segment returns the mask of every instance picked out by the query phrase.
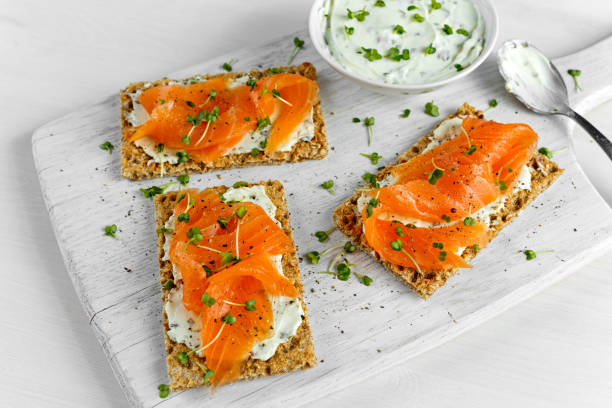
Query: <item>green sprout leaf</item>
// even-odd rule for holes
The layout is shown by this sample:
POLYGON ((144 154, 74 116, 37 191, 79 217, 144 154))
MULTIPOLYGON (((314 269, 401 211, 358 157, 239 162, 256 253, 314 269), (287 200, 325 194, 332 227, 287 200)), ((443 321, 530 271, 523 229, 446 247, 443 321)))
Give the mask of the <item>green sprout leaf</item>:
POLYGON ((439 111, 438 106, 436 106, 432 101, 425 104, 425 113, 433 117, 438 117, 439 115, 439 111))
POLYGON ((320 185, 320 186, 328 191, 329 193, 333 195, 334 193, 333 188, 334 184, 333 180, 328 180, 324 182, 320 185))
POLYGON ((100 145, 99 146, 100 149, 108 151, 109 155, 110 153, 111 155, 114 148, 114 145, 109 142, 110 141, 106 141, 100 145))

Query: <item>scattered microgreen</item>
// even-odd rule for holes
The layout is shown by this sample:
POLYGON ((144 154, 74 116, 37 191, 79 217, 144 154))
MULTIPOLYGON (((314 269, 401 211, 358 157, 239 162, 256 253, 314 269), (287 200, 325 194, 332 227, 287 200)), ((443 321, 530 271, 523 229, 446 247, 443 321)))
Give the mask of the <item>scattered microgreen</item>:
POLYGON ((216 302, 216 299, 212 297, 206 292, 202 295, 201 300, 201 301, 205 306, 209 307, 213 306, 216 302))
POLYGON ((344 26, 345 34, 346 32, 347 40, 350 36, 350 35, 354 34, 354 27, 344 26))
POLYGON ((401 35, 405 33, 405 29, 400 25, 395 25, 392 31, 394 34, 401 35))
POLYGON ((231 186, 234 188, 248 187, 248 182, 244 181, 237 181, 231 186))
POLYGON ((444 175, 444 170, 446 169, 441 168, 435 164, 433 157, 432 159, 432 163, 434 167, 434 169, 428 174, 428 178, 427 179, 430 184, 435 185, 440 178, 444 175))
POLYGON ((112 225, 105 226, 104 229, 105 236, 109 236, 115 238, 115 239, 119 239, 116 235, 117 229, 118 229, 116 224, 112 224, 112 225))
POLYGON ((357 117, 353 117, 355 118, 352 118, 352 122, 355 123, 360 123, 361 121, 361 119, 357 117))
POLYGON ((169 233, 173 233, 174 231, 174 229, 163 227, 161 228, 156 230, 156 233, 161 234, 169 233))
POLYGON ((206 265, 202 265, 202 267, 204 270, 206 274, 206 277, 208 277, 212 276, 212 269, 206 265))
POLYGON ((462 65, 457 63, 457 64, 454 65, 455 68, 457 72, 461 71, 465 68, 462 65))
POLYGON ((536 258, 538 254, 551 253, 555 251, 551 250, 541 251, 536 252, 530 249, 526 249, 528 250, 524 250, 523 252, 524 256, 525 254, 526 260, 532 260, 536 258))
POLYGON ((221 317, 221 321, 224 323, 231 325, 233 325, 236 321, 236 317, 230 314, 232 313, 228 312, 227 314, 221 317))
POLYGON ((315 265, 319 263, 321 257, 322 257, 328 253, 337 249, 338 249, 344 245, 345 244, 337 244, 319 253, 318 251, 312 251, 306 254, 306 256, 311 264, 315 264, 315 265))
POLYGON ((343 247, 345 252, 347 253, 351 253, 355 252, 356 248, 356 247, 352 242, 348 241, 347 241, 343 247))
POLYGON ((466 29, 460 28, 461 29, 457 29, 456 32, 458 34, 465 35, 463 36, 468 36, 470 35, 468 31, 466 29))
POLYGON ((250 153, 252 157, 255 157, 259 155, 260 151, 261 150, 257 148, 253 148, 250 153))
POLYGON ((451 222, 451 218, 447 215, 445 214, 444 213, 441 217, 442 220, 448 223, 451 222))
POLYGON ((444 24, 442 31, 447 35, 452 35, 453 33, 453 28, 447 24, 444 24))
POLYGON ((279 90, 278 89, 274 89, 270 92, 273 96, 273 97, 278 99, 289 106, 293 106, 292 103, 291 103, 285 99, 282 98, 279 90))
POLYGON ((285 70, 281 70, 280 68, 276 67, 272 67, 267 70, 265 74, 267 76, 273 75, 285 72, 285 70))
POLYGON ((434 48, 432 43, 431 43, 425 48, 424 53, 426 55, 430 55, 435 53, 436 52, 436 48, 435 47, 434 48))
POLYGON ((439 115, 439 108, 432 101, 425 104, 425 113, 433 117, 438 117, 439 115))
POLYGON ((384 1, 382 0, 376 0, 375 4, 374 5, 374 6, 379 7, 385 7, 386 5, 384 1))
POLYGON ((100 149, 108 151, 109 155, 110 153, 111 155, 114 148, 114 145, 110 142, 109 141, 105 141, 103 144, 99 145, 99 147, 100 149))
POLYGON ((187 353, 187 352, 182 351, 184 352, 179 352, 176 357, 176 358, 181 365, 187 365, 189 361, 189 357, 187 353))
POLYGON ((414 5, 409 5, 411 6, 408 6, 407 10, 410 11, 417 9, 418 9, 418 7, 414 5))
POLYGON ((175 286, 174 282, 171 279, 167 279, 162 285, 162 286, 165 290, 169 290, 175 287, 175 286))
POLYGON ((435 0, 432 0, 431 2, 431 6, 430 6, 432 10, 436 10, 441 8, 442 6, 443 5, 439 2, 435 0))
POLYGON ((256 130, 261 132, 264 129, 271 124, 270 118, 267 116, 264 118, 257 118, 257 126, 256 130))
POLYGON ((253 78, 249 78, 248 80, 247 78, 246 85, 248 86, 253 90, 257 85, 257 81, 253 78))
POLYGON ((363 119, 364 125, 368 130, 369 137, 368 140, 368 145, 371 145, 373 141, 374 136, 372 127, 374 126, 375 122, 375 118, 373 117, 366 117, 363 119))
POLYGON ((447 252, 445 251, 441 251, 439 254, 438 258, 440 261, 444 261, 446 260, 447 252))
POLYGON ((484 110, 485 113, 494 108, 498 106, 498 103, 496 99, 492 99, 488 101, 488 108, 484 110))
POLYGON ((329 238, 329 234, 335 230, 335 226, 326 231, 316 231, 314 234, 314 235, 318 240, 320 242, 324 242, 329 238))
POLYGON ((414 14, 412 18, 414 21, 422 23, 420 22, 423 22, 425 20, 424 17, 417 13, 418 14, 414 14))
POLYGON ((366 209, 366 217, 368 218, 372 216, 373 214, 373 209, 377 207, 379 203, 378 199, 374 198, 369 201, 367 206, 366 209))
POLYGON ((376 152, 374 152, 371 154, 360 153, 360 155, 369 159, 370 159, 371 163, 374 165, 378 164, 379 159, 380 159, 383 157, 376 152))
POLYGON ((187 153, 183 151, 177 151, 176 154, 178 159, 177 162, 180 163, 184 163, 190 160, 187 153))
POLYGON ((399 48, 393 47, 389 49, 385 55, 385 58, 398 62, 402 60, 409 60, 410 58, 410 52, 407 48, 403 50, 400 52, 399 48))
POLYGON ((189 239, 188 244, 190 244, 197 245, 203 238, 203 236, 200 229, 196 227, 191 227, 193 228, 190 228, 186 234, 186 235, 189 239))
POLYGON ((234 257, 230 251, 226 251, 228 252, 222 252, 221 255, 222 259, 221 260, 221 265, 224 266, 229 263, 231 263, 239 260, 235 256, 234 257))
POLYGON ((480 249, 479 244, 474 244, 472 247, 472 248, 476 253, 479 252, 480 249))
POLYGON ((215 375, 215 371, 208 369, 207 368, 204 372, 203 376, 204 384, 205 384, 209 383, 210 379, 215 375))
POLYGON ((242 219, 247 213, 247 210, 245 206, 240 206, 236 211, 236 216, 238 219, 242 219))
POLYGON ((165 190, 172 186, 176 184, 176 182, 170 182, 160 186, 153 186, 149 188, 140 188, 140 190, 143 194, 145 198, 150 198, 156 195, 164 193, 165 190))
POLYGON ((370 14, 364 7, 362 10, 352 11, 349 9, 347 9, 347 15, 349 19, 351 19, 355 18, 357 21, 362 22, 364 21, 366 17, 370 14))
POLYGON ((435 248, 441 249, 445 248, 444 247, 443 243, 435 242, 431 245, 435 248))
POLYGON ((180 186, 186 186, 189 184, 190 180, 190 176, 186 174, 185 175, 181 175, 177 177, 178 183, 179 181, 180 186))
POLYGON ((353 273, 359 280, 362 284, 366 286, 370 286, 373 282, 373 279, 366 275, 358 274, 358 273, 353 271, 353 273))
POLYGON ((411 110, 409 109, 404 109, 402 113, 401 115, 400 113, 400 117, 403 118, 408 118, 411 112, 411 110))
POLYGON ((237 61, 233 59, 232 59, 228 62, 226 62, 222 64, 222 68, 228 72, 231 72, 233 68, 232 69, 232 65, 237 61))
POLYGON ((581 87, 579 85, 577 78, 578 77, 581 75, 581 70, 575 69, 569 69, 567 72, 573 79, 575 85, 575 89, 578 91, 582 90, 581 89, 581 87))
POLYGON ((463 222, 465 226, 473 226, 475 225, 475 221, 473 217, 469 216, 464 218, 463 222))
POLYGON ((329 193, 333 195, 334 193, 333 188, 334 184, 333 180, 328 180, 324 182, 320 185, 320 186, 328 191, 329 193))
POLYGON ((379 188, 379 184, 377 180, 376 174, 375 174, 367 172, 362 176, 362 180, 369 184, 372 188, 379 188))
POLYGON ((294 44, 294 48, 289 58, 288 63, 290 65, 300 49, 303 49, 305 42, 298 37, 294 37, 293 42, 294 44))
POLYGON ((167 384, 161 384, 157 387, 159 391, 159 397, 161 398, 165 398, 169 396, 170 390, 167 384))
POLYGON ((369 48, 361 47, 361 48, 364 58, 372 62, 373 61, 382 59, 382 55, 380 55, 378 51, 374 48, 369 48))
POLYGON ((216 106, 212 108, 210 112, 208 112, 205 110, 202 111, 203 116, 203 120, 207 122, 206 125, 204 132, 195 144, 196 147, 205 137, 207 133, 211 123, 215 123, 219 117, 219 108, 220 107, 216 106))

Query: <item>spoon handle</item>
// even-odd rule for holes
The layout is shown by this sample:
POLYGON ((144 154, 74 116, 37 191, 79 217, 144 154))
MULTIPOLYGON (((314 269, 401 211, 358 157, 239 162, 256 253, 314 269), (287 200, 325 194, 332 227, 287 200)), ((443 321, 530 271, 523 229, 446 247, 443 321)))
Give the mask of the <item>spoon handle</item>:
POLYGON ((570 109, 570 110, 567 116, 573 119, 595 140, 603 150, 612 161, 612 142, 605 136, 586 119, 576 112, 570 109))

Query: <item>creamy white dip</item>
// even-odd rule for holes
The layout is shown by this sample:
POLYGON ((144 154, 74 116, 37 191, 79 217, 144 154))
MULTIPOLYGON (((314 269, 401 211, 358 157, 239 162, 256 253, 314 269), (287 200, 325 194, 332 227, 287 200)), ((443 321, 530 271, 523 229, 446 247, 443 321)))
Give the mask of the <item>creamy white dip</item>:
POLYGON ((439 8, 432 9, 432 0, 385 0, 383 8, 376 6, 374 0, 366 2, 359 0, 328 0, 323 9, 322 23, 325 28, 325 39, 332 57, 347 70, 367 79, 397 84, 423 84, 445 79, 473 63, 481 53, 484 47, 485 24, 481 14, 471 0, 439 0, 439 8), (353 18, 349 17, 348 9, 352 12, 353 18), (368 14, 363 16, 363 6, 368 14))

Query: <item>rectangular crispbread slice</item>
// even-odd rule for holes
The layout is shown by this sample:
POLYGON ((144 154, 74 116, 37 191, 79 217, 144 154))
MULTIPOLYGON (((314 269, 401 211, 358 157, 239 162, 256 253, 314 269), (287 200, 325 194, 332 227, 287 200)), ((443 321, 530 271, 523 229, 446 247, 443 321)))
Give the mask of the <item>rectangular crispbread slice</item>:
MULTIPOLYGON (((416 269, 395 265, 385 261, 369 246, 363 233, 361 216, 357 210, 357 202, 362 192, 357 190, 352 196, 341 204, 334 212, 334 221, 338 229, 361 249, 379 262, 398 279, 413 290, 421 297, 426 299, 439 289, 457 270, 423 270, 421 275, 416 269)), ((502 228, 509 224, 516 215, 530 204, 539 194, 545 190, 562 174, 563 170, 555 163, 542 154, 537 153, 528 164, 532 171, 531 190, 520 190, 510 195, 503 208, 490 218, 496 221, 490 232, 492 238, 496 236, 502 228)), ((377 174, 377 180, 383 180, 393 167, 410 160, 420 154, 432 140, 434 132, 432 130, 409 149, 401 154, 395 163, 388 165, 377 174)), ((479 111, 465 103, 453 114, 445 119, 469 115, 484 118, 483 112, 479 111)), ((471 247, 464 250, 462 256, 467 262, 477 254, 471 247)))
MULTIPOLYGON (((215 170, 249 166, 279 164, 287 162, 297 162, 307 160, 322 159, 327 156, 328 148, 322 109, 320 101, 313 106, 314 135, 312 140, 298 140, 290 151, 283 152, 279 151, 264 155, 263 152, 254 157, 249 153, 230 154, 222 156, 210 163, 199 162, 191 159, 184 163, 170 164, 164 163, 164 176, 175 176, 184 174, 201 173, 215 170)), ((121 106, 121 127, 122 131, 121 154, 121 173, 123 177, 135 180, 160 177, 161 165, 153 162, 143 149, 128 140, 137 128, 131 125, 127 119, 127 115, 133 108, 133 103, 129 94, 142 90, 147 86, 166 85, 172 81, 169 79, 161 79, 150 83, 144 82, 132 83, 120 92, 121 106)), ((315 67, 307 61, 298 66, 280 67, 276 69, 286 72, 298 74, 315 81, 317 79, 315 67)), ((249 73, 229 73, 213 75, 201 75, 197 76, 200 80, 213 78, 220 75, 224 75, 235 78, 247 75, 256 79, 264 77, 267 73, 272 72, 271 68, 263 71, 253 70, 249 73)))
MULTIPOLYGON (((267 361, 249 359, 243 363, 241 370, 242 374, 239 380, 245 380, 290 372, 315 366, 317 362, 303 294, 303 287, 301 281, 297 255, 295 247, 282 257, 283 274, 295 287, 304 312, 303 320, 295 335, 289 341, 278 346, 275 355, 267 361)), ((167 336, 168 326, 168 319, 164 309, 163 314, 163 326, 167 356, 166 360, 169 379, 169 386, 172 391, 182 390, 205 385, 201 369, 195 364, 194 360, 205 366, 205 359, 192 354, 187 365, 180 364, 177 359, 177 354, 183 351, 188 352, 189 348, 183 344, 175 342, 167 336)), ((285 233, 293 240, 293 235, 283 187, 279 181, 258 182, 265 187, 266 193, 277 208, 276 218, 280 223, 285 233)), ((173 213, 174 206, 178 196, 178 192, 171 192, 154 197, 156 230, 162 228, 173 213)), ((162 285, 168 280, 173 280, 171 261, 163 259, 164 251, 163 247, 165 238, 163 234, 158 234, 158 256, 160 267, 160 281, 162 285)), ((229 187, 218 186, 211 189, 218 193, 224 193, 229 187)), ((162 300, 164 305, 170 292, 162 287, 162 300)), ((248 184, 252 186, 257 184, 248 184)))

